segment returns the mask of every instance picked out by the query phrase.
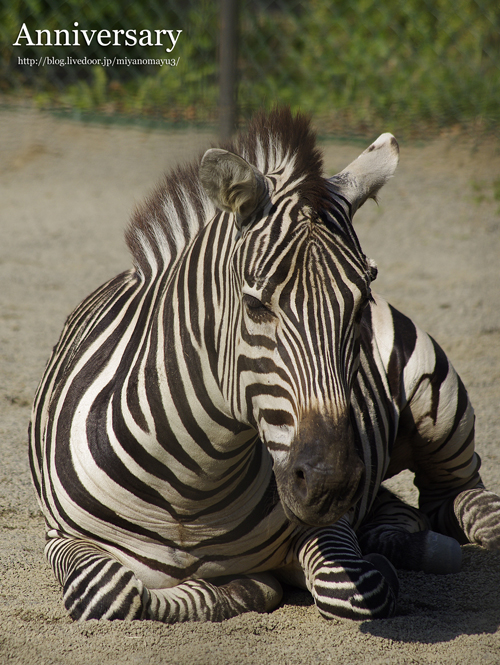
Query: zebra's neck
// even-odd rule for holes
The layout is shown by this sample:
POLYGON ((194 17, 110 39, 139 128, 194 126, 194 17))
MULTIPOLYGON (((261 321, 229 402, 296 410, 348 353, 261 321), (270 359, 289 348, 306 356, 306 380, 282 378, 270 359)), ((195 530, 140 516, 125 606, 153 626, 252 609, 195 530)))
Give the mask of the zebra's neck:
POLYGON ((196 476, 206 481, 207 489, 222 482, 236 482, 237 477, 245 477, 247 467, 252 464, 252 450, 256 432, 237 419, 224 392, 225 367, 234 360, 227 330, 234 328, 237 306, 231 305, 229 265, 232 247, 232 229, 227 215, 217 215, 199 234, 175 266, 142 282, 144 314, 142 328, 147 331, 138 342, 134 371, 130 370, 123 386, 124 396, 135 390, 134 385, 145 386, 136 393, 148 397, 134 407, 137 414, 133 418, 145 437, 154 436, 156 456, 188 483, 196 476))

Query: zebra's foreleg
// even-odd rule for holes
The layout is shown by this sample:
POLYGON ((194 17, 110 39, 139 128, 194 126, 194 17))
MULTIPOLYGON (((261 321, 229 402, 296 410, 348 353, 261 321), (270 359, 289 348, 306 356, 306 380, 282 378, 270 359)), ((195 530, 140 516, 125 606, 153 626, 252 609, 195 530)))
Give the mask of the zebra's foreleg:
POLYGON ((136 575, 106 552, 94 544, 65 537, 52 537, 46 547, 46 556, 64 590, 64 605, 74 620, 101 619, 148 619, 171 623, 186 621, 221 621, 249 611, 265 612, 274 609, 282 600, 282 588, 272 575, 265 573, 218 580, 214 583, 204 580, 188 580, 176 586, 163 589, 148 589, 136 575))
POLYGON ((399 586, 395 570, 385 557, 376 554, 363 558, 356 535, 346 519, 342 519, 331 527, 310 529, 299 538, 295 547, 295 557, 303 572, 305 585, 311 593, 321 615, 326 618, 343 617, 360 620, 367 619, 384 618, 394 615, 396 608, 396 600, 399 586))
POLYGON ((429 520, 425 514, 404 502, 383 486, 381 487, 371 510, 364 523, 357 531, 360 546, 364 555, 375 553, 385 556, 396 568, 436 574, 456 573, 460 570, 462 554, 459 543, 453 538, 431 530, 429 520))

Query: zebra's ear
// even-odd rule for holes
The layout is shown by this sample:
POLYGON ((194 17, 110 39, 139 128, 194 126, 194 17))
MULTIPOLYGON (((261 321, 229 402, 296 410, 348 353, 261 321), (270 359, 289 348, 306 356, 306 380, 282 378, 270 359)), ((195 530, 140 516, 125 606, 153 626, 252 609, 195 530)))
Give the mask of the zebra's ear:
POLYGON ((399 146, 393 135, 389 133, 384 133, 355 160, 339 173, 328 180, 337 192, 349 201, 352 207, 352 215, 369 198, 375 199, 378 192, 385 183, 393 176, 399 161, 399 146))
POLYGON ((266 200, 268 192, 265 176, 257 169, 240 156, 222 149, 210 149, 204 155, 201 162, 199 173, 201 182, 208 195, 216 207, 224 211, 234 213, 239 230, 266 200))

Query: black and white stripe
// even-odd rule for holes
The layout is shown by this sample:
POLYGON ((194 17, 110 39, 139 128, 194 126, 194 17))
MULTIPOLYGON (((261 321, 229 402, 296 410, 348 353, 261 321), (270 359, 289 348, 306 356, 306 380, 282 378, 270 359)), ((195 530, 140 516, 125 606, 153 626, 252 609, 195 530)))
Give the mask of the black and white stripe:
POLYGON ((110 281, 85 300, 68 319, 37 392, 30 431, 32 476, 47 523, 46 555, 64 589, 64 603, 73 618, 149 618, 163 621, 220 620, 250 610, 267 611, 281 602, 280 578, 309 588, 323 616, 384 617, 396 611, 397 578, 391 563, 439 573, 458 569, 461 549, 453 538, 498 548, 500 499, 482 489, 473 439, 473 413, 464 388, 442 350, 409 320, 370 291, 377 268, 362 252, 350 220, 358 207, 375 194, 396 169, 398 149, 392 136, 383 135, 351 165, 329 181, 323 178, 321 158, 307 120, 283 110, 256 119, 245 136, 223 149, 209 150, 201 162, 171 174, 135 214, 127 235, 135 267, 110 281), (407 467, 415 471, 422 511, 414 510, 380 488, 383 479, 407 467))

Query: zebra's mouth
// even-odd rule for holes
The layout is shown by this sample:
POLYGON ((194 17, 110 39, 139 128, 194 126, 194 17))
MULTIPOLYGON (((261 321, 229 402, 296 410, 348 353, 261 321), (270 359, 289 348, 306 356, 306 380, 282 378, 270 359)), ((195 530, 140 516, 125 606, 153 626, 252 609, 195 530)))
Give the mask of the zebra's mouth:
POLYGON ((282 504, 285 515, 290 522, 298 526, 309 527, 322 527, 329 526, 336 523, 345 513, 344 512, 333 518, 329 515, 322 518, 312 519, 308 517, 307 521, 295 514, 287 505, 282 502, 282 504))
POLYGON ((299 517, 282 501, 282 506, 286 517, 290 522, 299 526, 311 527, 312 526, 325 526, 319 523, 315 524, 314 523, 306 522, 299 517))
POLYGON ((342 497, 334 496, 320 502, 316 505, 303 506, 299 504, 295 510, 291 508, 289 503, 281 497, 281 503, 286 517, 290 522, 300 526, 311 527, 323 527, 335 524, 340 519, 359 501, 363 493, 364 482, 360 481, 353 495, 346 497, 342 497))

